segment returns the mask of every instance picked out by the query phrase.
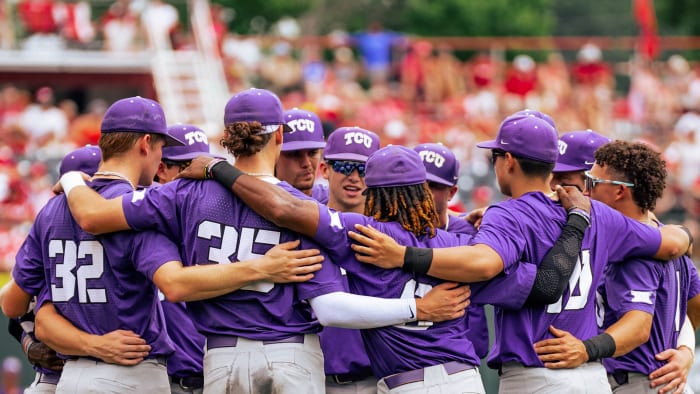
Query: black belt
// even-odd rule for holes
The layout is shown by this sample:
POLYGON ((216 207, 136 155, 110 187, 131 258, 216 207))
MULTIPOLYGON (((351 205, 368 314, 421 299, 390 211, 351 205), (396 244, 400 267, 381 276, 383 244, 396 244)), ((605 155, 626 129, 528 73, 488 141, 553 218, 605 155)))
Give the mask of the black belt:
POLYGON ((203 388, 203 376, 194 376, 182 377, 170 376, 171 383, 178 385, 181 389, 186 391, 190 391, 203 388))
POLYGON ((346 385, 351 384, 355 382, 361 381, 373 376, 371 373, 349 373, 347 374, 339 374, 327 375, 327 378, 331 380, 334 383, 340 385, 346 385))
POLYGON ((54 385, 57 385, 61 375, 58 373, 48 374, 44 373, 40 373, 39 380, 38 378, 38 383, 42 383, 54 385))
MULTIPOLYGON (((384 382, 390 390, 399 386, 411 383, 420 382, 424 380, 424 369, 417 369, 388 376, 384 378, 384 382)), ((475 369, 474 365, 454 361, 442 364, 441 364, 449 376, 450 375, 468 370, 475 369)))
POLYGON ((629 380, 629 372, 627 371, 616 371, 610 374, 613 378, 617 384, 622 385, 628 384, 629 380))
MULTIPOLYGON (((206 341, 207 345, 207 350, 219 348, 230 347, 236 347, 238 342, 239 336, 234 336, 212 335, 213 336, 208 336, 206 341)), ((290 337, 279 340, 268 340, 260 341, 265 345, 278 344, 289 343, 293 343, 304 344, 304 337, 303 333, 298 335, 294 335, 290 337)))

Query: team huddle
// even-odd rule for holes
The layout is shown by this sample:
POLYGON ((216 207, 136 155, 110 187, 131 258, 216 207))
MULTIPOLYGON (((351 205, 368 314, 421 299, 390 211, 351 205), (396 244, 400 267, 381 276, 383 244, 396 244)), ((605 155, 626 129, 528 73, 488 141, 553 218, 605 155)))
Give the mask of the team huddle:
POLYGON ((340 127, 325 138, 319 116, 301 109, 284 110, 277 96, 264 89, 248 89, 233 96, 225 106, 222 145, 236 162, 210 154, 206 133, 192 125, 168 125, 156 101, 138 97, 123 98, 110 106, 102 121, 99 148, 83 147, 63 158, 59 193, 41 211, 17 256, 10 283, 1 290, 3 312, 13 319, 14 332, 38 372, 28 393, 148 392, 163 393, 485 393, 478 367, 482 357, 498 372, 500 393, 683 393, 695 346, 695 329, 700 323, 700 279, 689 257, 693 239, 685 227, 661 224, 652 212, 665 186, 665 162, 646 144, 610 140, 590 130, 559 134, 551 117, 529 109, 512 114, 501 123, 495 140, 476 145, 490 151, 499 189, 508 199, 461 217, 449 211, 448 204, 457 191, 459 164, 453 153, 441 144, 383 147, 376 133, 357 127, 340 127), (483 305, 493 305, 495 334, 491 348, 483 305), (326 183, 315 181, 319 171, 326 183))

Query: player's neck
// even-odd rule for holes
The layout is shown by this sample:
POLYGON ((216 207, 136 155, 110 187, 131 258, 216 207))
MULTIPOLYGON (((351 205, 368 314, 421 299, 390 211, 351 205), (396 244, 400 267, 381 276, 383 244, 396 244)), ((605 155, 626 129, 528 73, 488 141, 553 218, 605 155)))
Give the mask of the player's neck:
POLYGON ((274 160, 271 164, 267 156, 262 153, 264 152, 260 152, 252 156, 244 157, 240 157, 236 159, 235 166, 242 171, 248 173, 260 175, 265 174, 274 176, 274 160))
POLYGON ((646 224, 650 224, 651 222, 649 218, 649 212, 640 208, 640 207, 633 203, 623 204, 617 204, 616 208, 619 212, 628 217, 646 224))
POLYGON ((138 186, 141 173, 141 171, 134 160, 122 160, 119 158, 112 158, 103 163, 99 166, 98 171, 95 175, 98 177, 111 178, 116 179, 123 178, 129 181, 134 186, 138 186))
POLYGON ((510 185, 511 195, 512 198, 518 198, 527 193, 536 192, 540 192, 550 197, 552 191, 550 186, 548 180, 544 180, 537 178, 529 178, 521 177, 517 179, 514 178, 510 185))

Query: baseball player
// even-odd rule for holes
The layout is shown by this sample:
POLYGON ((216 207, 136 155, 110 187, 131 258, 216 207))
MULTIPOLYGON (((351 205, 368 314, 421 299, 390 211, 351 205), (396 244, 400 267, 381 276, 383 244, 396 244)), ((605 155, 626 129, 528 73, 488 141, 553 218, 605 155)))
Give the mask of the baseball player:
MULTIPOLYGON (((700 323, 700 279, 691 261, 684 256, 667 263, 651 260, 633 259, 620 264, 609 265, 606 270, 604 283, 599 289, 603 334, 611 337, 614 342, 614 358, 603 359, 613 392, 628 393, 656 393, 660 387, 663 392, 682 391, 681 381, 672 381, 666 386, 651 385, 651 379, 647 376, 664 365, 666 361, 655 358, 658 353, 676 347, 685 315, 686 305, 690 310, 694 328, 700 323)), ((666 175, 665 164, 659 154, 645 144, 618 141, 601 146, 595 154, 595 164, 587 174, 586 190, 592 197, 616 209, 629 217, 651 226, 659 225, 649 214, 663 191, 666 175)), ((561 338, 542 341, 534 346, 547 367, 571 367, 586 361, 586 352, 582 342, 563 332, 561 338)), ((693 340, 691 346, 681 345, 679 349, 692 357, 694 345, 694 330, 691 330, 693 340)))
POLYGON ((558 154, 556 163, 554 169, 552 170, 553 176, 550 184, 553 190, 556 185, 573 185, 583 192, 585 185, 585 176, 584 172, 591 169, 595 161, 594 155, 596 150, 601 146, 610 142, 610 139, 591 130, 585 130, 566 133, 561 135, 558 142, 558 154))
MULTIPOLYGON (((456 297, 445 307, 440 295, 431 298, 431 293, 422 300, 369 298, 343 293, 338 270, 331 264, 324 264, 310 281, 294 285, 280 285, 264 280, 210 300, 188 304, 188 310, 197 328, 206 338, 204 362, 204 392, 222 393, 266 392, 273 389, 285 393, 297 392, 300 386, 310 393, 324 392, 323 360, 317 335, 321 328, 319 324, 361 328, 407 323, 417 319, 442 320, 463 312, 466 297, 456 297)), ((104 199, 86 187, 78 187, 83 181, 72 173, 61 178, 64 189, 79 222, 93 231, 157 228, 182 245, 185 261, 209 261, 211 266, 226 266, 230 256, 241 258, 256 256, 282 241, 300 239, 297 234, 282 230, 254 213, 226 190, 213 182, 178 181, 110 200, 104 199), (85 209, 87 199, 98 205, 100 210, 85 209)), ((248 89, 233 96, 226 105, 225 117, 226 130, 222 143, 236 158, 237 165, 253 177, 276 183, 273 173, 275 160, 279 155, 284 132, 289 130, 283 119, 281 105, 276 95, 264 89, 248 89)), ((304 196, 286 183, 279 183, 272 189, 289 190, 304 196)), ((310 241, 302 239, 302 245, 311 245, 310 241)))
POLYGON ((312 196, 317 172, 322 151, 325 146, 323 127, 318 115, 310 111, 295 108, 284 112, 284 120, 291 130, 284 136, 281 153, 275 165, 275 174, 278 179, 288 183, 308 196, 312 196))
MULTIPOLYGON (((324 159, 320 164, 321 175, 329 182, 326 197, 328 208, 343 212, 364 213, 365 193, 366 187, 364 180, 365 174, 365 165, 368 157, 379 149, 380 144, 378 135, 370 131, 356 127, 340 127, 329 135, 326 147, 323 153, 324 159)), ((373 375, 369 360, 359 330, 330 327, 326 327, 320 334, 321 346, 324 356, 324 366, 326 377, 326 393, 331 394, 353 393, 358 394, 371 394, 377 392, 377 380, 373 375)), ((346 291, 350 291, 345 271, 341 269, 343 285, 346 291)))
MULTIPOLYGON (((523 258, 527 261, 540 261, 559 233, 564 213, 550 197, 549 177, 557 157, 557 134, 550 117, 534 111, 522 111, 505 119, 501 125, 496 139, 477 145, 492 150, 492 158, 501 191, 512 199, 493 205, 486 211, 479 231, 468 246, 432 250, 407 248, 361 249, 367 256, 359 259, 387 268, 400 267, 410 271, 427 272, 432 276, 455 280, 473 280, 472 274, 477 267, 491 267, 508 272, 512 264, 523 258)), ((574 370, 549 370, 544 368, 531 344, 549 337, 550 325, 568 330, 578 337, 592 338, 596 333, 595 314, 595 286, 601 283, 605 264, 621 262, 631 256, 652 256, 668 259, 683 254, 689 247, 689 238, 682 229, 666 226, 659 231, 629 219, 601 204, 594 201, 591 208, 591 226, 584 236, 580 260, 571 279, 572 285, 556 303, 542 307, 530 305, 520 310, 512 310, 496 307, 496 338, 489 361, 490 366, 501 371, 500 393, 543 392, 610 392, 606 375, 601 363, 590 362, 574 370), (628 234, 625 238, 608 235, 612 230, 628 234)), ((600 356, 593 352, 589 355, 592 362, 600 356)))

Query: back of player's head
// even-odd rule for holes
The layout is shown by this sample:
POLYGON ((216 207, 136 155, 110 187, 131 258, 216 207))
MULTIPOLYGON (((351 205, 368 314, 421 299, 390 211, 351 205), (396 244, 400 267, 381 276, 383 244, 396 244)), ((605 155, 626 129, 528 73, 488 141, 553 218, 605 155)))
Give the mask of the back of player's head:
POLYGON ((599 147, 595 154, 595 160, 598 165, 605 167, 607 171, 619 177, 618 181, 628 182, 634 185, 630 189, 635 203, 644 210, 653 210, 658 199, 662 196, 666 183, 666 164, 659 153, 646 144, 637 142, 630 142, 618 140, 599 147))
POLYGON ((180 146, 164 147, 162 153, 162 159, 174 161, 186 161, 191 160, 201 155, 210 155, 210 148, 208 138, 205 132, 200 128, 194 125, 186 124, 176 124, 168 127, 168 133, 174 137, 184 142, 184 145, 180 146))
POLYGON ((556 164, 552 172, 561 172, 586 171, 591 169, 595 161, 595 151, 601 146, 612 141, 610 138, 601 135, 589 129, 590 130, 576 131, 564 134, 559 139, 559 150, 556 164))
POLYGON ((380 148, 380 140, 378 135, 374 132, 357 127, 341 127, 332 132, 328 137, 323 156, 325 160, 346 160, 366 162, 370 156, 380 148))
POLYGON ((284 122, 283 108, 277 95, 265 89, 250 88, 242 91, 231 97, 225 107, 224 119, 225 131, 220 144, 236 157, 252 156, 262 150, 269 142, 276 131, 282 126, 285 132, 290 132, 291 128, 284 122))
POLYGON ((401 146, 388 146, 373 153, 367 160, 365 180, 367 187, 365 192, 367 196, 364 214, 380 221, 389 221, 398 222, 403 228, 417 236, 427 235, 434 236, 438 217, 432 197, 427 185, 425 168, 419 154, 411 149, 401 146))
POLYGON ((67 154, 61 161, 59 168, 59 175, 61 176, 70 171, 80 171, 92 176, 98 169, 102 155, 99 147, 89 145, 77 149, 67 154))
POLYGON ((289 126, 290 131, 285 133, 281 151, 287 151, 323 149, 326 145, 322 123, 318 115, 310 111, 296 108, 284 112, 284 118, 285 124, 289 126))
POLYGON ((422 160, 426 171, 427 180, 433 182, 451 187, 457 184, 459 173, 459 163, 454 154, 448 148, 441 144, 437 143, 420 144, 414 148, 422 160))
POLYGON ((162 108, 156 101, 138 96, 118 100, 109 107, 105 113, 101 125, 101 135, 112 133, 121 132, 146 133, 163 136, 166 141, 165 146, 174 146, 183 145, 183 142, 169 135, 167 129, 165 115, 162 108))

